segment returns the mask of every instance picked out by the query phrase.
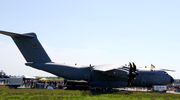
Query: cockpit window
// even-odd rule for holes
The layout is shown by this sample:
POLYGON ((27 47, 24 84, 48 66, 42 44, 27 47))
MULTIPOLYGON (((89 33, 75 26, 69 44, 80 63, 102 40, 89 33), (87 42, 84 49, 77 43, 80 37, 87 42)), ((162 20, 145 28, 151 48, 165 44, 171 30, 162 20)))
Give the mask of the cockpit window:
POLYGON ((166 75, 168 75, 168 73, 166 72, 163 73, 166 75))

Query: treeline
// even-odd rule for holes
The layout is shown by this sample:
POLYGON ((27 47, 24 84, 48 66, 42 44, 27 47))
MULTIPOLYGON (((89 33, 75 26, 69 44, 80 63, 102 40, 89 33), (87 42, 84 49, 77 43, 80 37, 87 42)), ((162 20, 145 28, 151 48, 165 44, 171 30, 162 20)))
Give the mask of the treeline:
POLYGON ((180 84, 180 79, 175 79, 173 83, 176 84, 180 84))

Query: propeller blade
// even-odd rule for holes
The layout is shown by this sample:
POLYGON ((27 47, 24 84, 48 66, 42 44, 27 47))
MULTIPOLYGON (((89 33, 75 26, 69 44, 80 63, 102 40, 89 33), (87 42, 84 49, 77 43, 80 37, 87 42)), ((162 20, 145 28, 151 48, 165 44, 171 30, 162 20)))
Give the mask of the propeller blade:
POLYGON ((131 84, 132 76, 132 65, 129 61, 130 68, 129 69, 129 75, 128 82, 128 86, 132 85, 131 84))
POLYGON ((136 66, 133 61, 132 65, 133 63, 133 70, 135 73, 136 70, 136 66))
POLYGON ((132 73, 132 64, 129 62, 130 67, 129 72, 131 75, 132 73))

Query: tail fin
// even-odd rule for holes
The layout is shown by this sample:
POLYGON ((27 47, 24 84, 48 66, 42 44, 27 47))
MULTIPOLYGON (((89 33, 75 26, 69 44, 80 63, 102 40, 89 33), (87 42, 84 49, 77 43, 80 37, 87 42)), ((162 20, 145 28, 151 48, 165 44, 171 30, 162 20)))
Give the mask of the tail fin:
POLYGON ((6 35, 11 36, 11 37, 14 41, 17 46, 28 63, 29 62, 51 62, 51 60, 40 43, 37 38, 36 34, 34 33, 19 34, 10 32, 2 31, 0 31, 0 33, 6 35))

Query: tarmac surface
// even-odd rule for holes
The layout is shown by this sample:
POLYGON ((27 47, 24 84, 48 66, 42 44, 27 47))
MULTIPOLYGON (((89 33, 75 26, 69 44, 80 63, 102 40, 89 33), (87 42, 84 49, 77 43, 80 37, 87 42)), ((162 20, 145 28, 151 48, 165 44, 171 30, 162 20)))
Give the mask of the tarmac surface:
MULTIPOLYGON (((114 90, 118 89, 116 90, 123 91, 127 91, 140 92, 151 92, 153 91, 146 89, 148 88, 117 88, 114 90)), ((175 92, 172 90, 168 91, 166 91, 166 93, 179 94, 180 94, 180 92, 175 92)))

